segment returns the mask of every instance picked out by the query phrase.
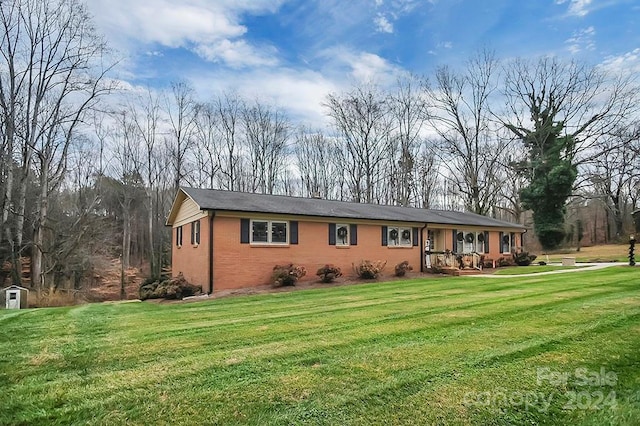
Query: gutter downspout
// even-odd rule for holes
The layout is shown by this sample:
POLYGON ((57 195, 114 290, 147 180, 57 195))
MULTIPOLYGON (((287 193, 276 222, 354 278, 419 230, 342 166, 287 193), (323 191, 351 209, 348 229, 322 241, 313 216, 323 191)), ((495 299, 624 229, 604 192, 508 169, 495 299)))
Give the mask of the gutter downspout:
POLYGON ((214 249, 213 251, 214 240, 213 227, 214 223, 215 211, 211 211, 209 225, 209 258, 208 265, 209 285, 209 289, 208 293, 210 296, 213 292, 214 286, 213 271, 214 249))
POLYGON ((423 273, 425 272, 425 263, 424 242, 424 231, 427 227, 429 223, 425 223, 423 227, 421 228, 420 233, 420 272, 423 273))

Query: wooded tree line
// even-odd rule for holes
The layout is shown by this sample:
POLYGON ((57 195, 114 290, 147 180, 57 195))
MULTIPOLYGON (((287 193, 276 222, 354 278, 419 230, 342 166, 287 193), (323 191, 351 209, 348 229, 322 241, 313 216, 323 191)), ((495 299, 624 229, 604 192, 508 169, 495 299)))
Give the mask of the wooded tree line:
POLYGON ((479 52, 458 70, 444 65, 428 76, 402 75, 391 88, 367 82, 326 96, 322 104, 330 124, 320 129, 293 120, 278 106, 229 91, 204 101, 187 82, 175 82, 163 90, 119 87, 109 74, 117 65, 101 37, 95 31, 83 4, 76 0, 16 0, 0 3, 2 34, 0 41, 0 169, 1 183, 0 258, 14 281, 20 282, 21 259, 30 259, 31 280, 35 287, 80 286, 88 282, 98 258, 121 257, 123 265, 148 263, 151 276, 159 276, 170 255, 170 235, 163 222, 179 185, 420 207, 465 210, 521 223, 529 210, 542 247, 555 248, 569 237, 577 239, 576 216, 583 230, 589 218, 580 213, 597 205, 606 216, 606 240, 624 237, 630 211, 640 206, 640 133, 638 84, 633 78, 602 67, 553 57, 500 61, 489 51, 479 52))

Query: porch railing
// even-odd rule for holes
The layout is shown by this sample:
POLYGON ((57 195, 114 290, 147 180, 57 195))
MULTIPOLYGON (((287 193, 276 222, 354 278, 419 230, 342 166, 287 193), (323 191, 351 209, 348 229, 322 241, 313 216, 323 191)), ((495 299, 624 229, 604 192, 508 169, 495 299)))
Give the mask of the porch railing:
POLYGON ((470 269, 474 269, 481 270, 482 268, 481 256, 476 253, 454 253, 449 251, 445 252, 436 252, 432 251, 429 255, 432 267, 441 268, 470 269))

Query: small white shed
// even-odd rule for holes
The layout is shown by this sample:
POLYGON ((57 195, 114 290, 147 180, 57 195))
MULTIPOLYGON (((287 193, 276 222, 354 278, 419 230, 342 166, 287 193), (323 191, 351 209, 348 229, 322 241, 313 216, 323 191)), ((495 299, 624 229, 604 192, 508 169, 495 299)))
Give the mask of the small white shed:
POLYGON ((15 285, 13 285, 2 290, 5 300, 5 309, 26 309, 28 306, 28 295, 29 289, 15 285))

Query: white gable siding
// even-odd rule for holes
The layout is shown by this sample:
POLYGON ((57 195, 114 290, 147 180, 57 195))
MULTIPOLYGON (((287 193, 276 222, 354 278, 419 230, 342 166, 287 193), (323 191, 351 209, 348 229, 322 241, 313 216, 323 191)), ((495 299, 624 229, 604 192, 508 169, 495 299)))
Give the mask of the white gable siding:
POLYGON ((173 225, 174 228, 180 226, 182 226, 189 223, 207 216, 207 212, 201 211, 199 206, 190 198, 186 198, 180 207, 173 225))

